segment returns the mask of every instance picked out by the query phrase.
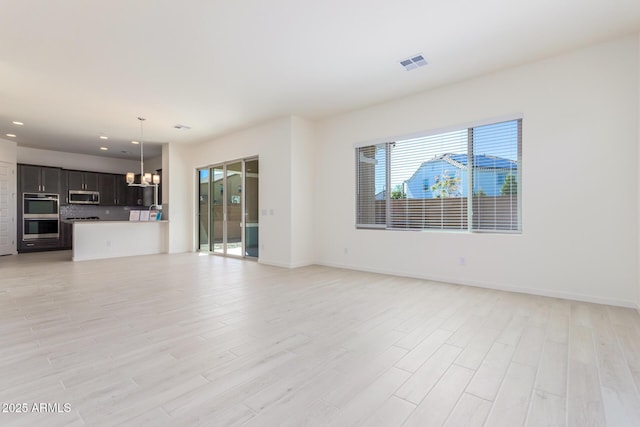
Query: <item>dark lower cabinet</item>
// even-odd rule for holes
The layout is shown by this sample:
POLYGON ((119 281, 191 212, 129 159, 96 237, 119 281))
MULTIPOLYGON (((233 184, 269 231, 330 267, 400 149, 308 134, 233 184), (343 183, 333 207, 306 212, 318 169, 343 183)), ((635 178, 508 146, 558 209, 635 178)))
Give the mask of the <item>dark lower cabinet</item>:
POLYGON ((20 241, 19 248, 19 252, 31 252, 47 250, 53 250, 60 249, 60 239, 38 239, 35 240, 20 241))
POLYGON ((60 227, 60 249, 72 249, 73 235, 73 224, 61 222, 60 227))

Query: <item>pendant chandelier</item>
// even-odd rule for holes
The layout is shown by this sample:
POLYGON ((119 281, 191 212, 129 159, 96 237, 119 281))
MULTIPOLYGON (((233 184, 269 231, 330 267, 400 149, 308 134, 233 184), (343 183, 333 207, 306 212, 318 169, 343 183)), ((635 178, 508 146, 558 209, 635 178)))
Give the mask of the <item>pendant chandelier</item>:
POLYGON ((160 182, 160 175, 158 174, 144 173, 144 147, 143 128, 143 124, 146 119, 142 117, 138 117, 140 124, 140 183, 135 182, 135 172, 126 172, 126 181, 129 186, 133 186, 144 187, 153 186, 157 187, 160 182))

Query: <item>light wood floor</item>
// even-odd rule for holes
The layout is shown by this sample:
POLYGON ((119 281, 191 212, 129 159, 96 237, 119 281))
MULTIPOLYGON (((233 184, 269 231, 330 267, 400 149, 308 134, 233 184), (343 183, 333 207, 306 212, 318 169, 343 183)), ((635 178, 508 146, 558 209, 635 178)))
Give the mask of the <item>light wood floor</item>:
POLYGON ((640 426, 640 317, 634 310, 315 266, 291 271, 250 262, 195 254, 168 255, 72 263, 68 251, 4 257, 0 257, 0 403, 7 404, 32 403, 70 404, 70 413, 0 414, 0 425, 140 425, 347 426, 600 426, 640 426))

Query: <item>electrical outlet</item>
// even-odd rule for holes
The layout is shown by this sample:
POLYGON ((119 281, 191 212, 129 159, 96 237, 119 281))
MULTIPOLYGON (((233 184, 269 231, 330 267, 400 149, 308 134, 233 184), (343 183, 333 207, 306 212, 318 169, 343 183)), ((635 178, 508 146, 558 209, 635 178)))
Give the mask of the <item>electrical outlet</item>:
POLYGON ((459 257, 459 265, 462 266, 466 266, 466 258, 464 257, 459 257))

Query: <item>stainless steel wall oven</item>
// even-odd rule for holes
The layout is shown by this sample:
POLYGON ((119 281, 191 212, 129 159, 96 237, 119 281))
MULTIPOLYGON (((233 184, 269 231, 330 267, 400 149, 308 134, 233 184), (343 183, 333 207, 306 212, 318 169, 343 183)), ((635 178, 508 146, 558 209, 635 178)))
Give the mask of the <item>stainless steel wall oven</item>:
POLYGON ((23 212, 23 240, 48 239, 55 239, 59 238, 60 232, 59 204, 59 195, 48 193, 24 193, 22 202, 23 212))

